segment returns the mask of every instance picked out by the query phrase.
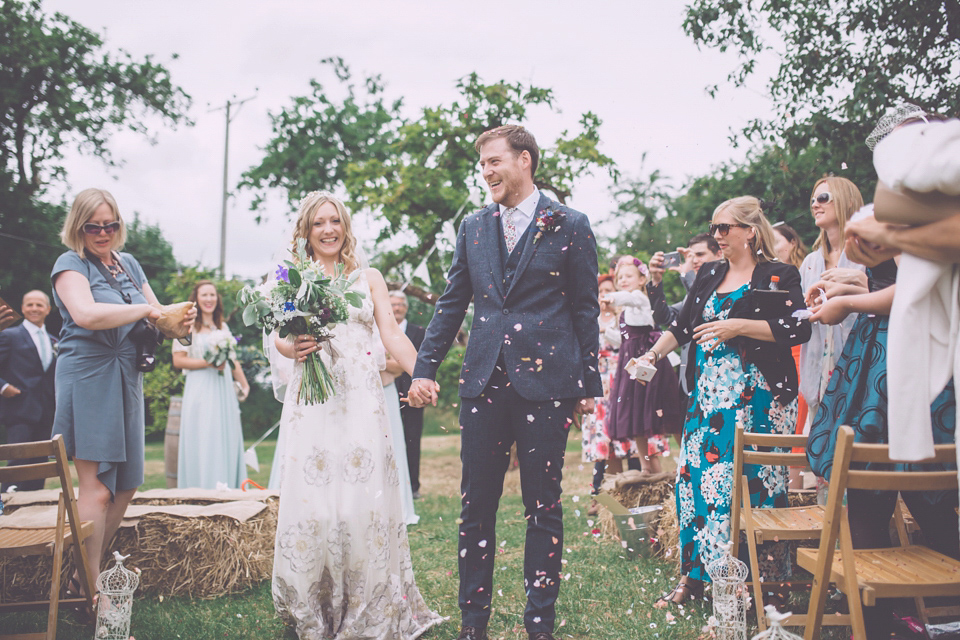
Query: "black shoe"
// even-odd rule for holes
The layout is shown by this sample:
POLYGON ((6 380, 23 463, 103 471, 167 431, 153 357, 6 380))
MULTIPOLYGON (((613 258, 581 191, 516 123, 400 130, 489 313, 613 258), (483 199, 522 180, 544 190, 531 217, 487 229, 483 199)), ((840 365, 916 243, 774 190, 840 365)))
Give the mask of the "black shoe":
POLYGON ((479 628, 467 626, 463 626, 456 640, 489 640, 485 628, 479 628))
POLYGON ((548 632, 536 632, 529 634, 529 640, 556 640, 552 634, 548 632))

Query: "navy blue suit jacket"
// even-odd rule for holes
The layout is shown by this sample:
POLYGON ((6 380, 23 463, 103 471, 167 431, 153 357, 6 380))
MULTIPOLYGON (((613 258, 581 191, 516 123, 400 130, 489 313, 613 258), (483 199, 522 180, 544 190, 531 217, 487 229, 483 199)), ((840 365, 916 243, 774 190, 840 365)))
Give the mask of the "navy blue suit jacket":
MULTIPOLYGON (((0 388, 9 383, 19 389, 21 393, 13 398, 0 398, 0 421, 8 425, 21 421, 35 423, 52 423, 55 406, 54 395, 54 388, 56 356, 44 372, 38 350, 24 322, 19 325, 0 332, 0 388)), ((56 339, 50 335, 52 350, 55 354, 56 339)))
POLYGON ((529 229, 534 236, 523 246, 516 272, 507 286, 500 247, 502 236, 498 205, 492 204, 466 217, 460 227, 447 286, 439 300, 419 353, 413 377, 433 379, 462 323, 472 298, 475 307, 460 380, 460 396, 474 399, 482 393, 502 352, 512 386, 522 397, 534 401, 567 398, 597 397, 603 395, 597 360, 599 346, 598 319, 599 314, 596 241, 586 216, 541 195, 532 224, 548 208, 560 214, 555 228, 539 232, 536 227, 529 229))

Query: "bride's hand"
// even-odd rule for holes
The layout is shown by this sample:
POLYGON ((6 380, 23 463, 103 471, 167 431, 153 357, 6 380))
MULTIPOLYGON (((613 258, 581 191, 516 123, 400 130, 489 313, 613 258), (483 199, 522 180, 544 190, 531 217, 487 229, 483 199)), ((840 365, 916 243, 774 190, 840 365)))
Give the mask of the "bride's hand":
POLYGON ((320 351, 321 347, 314 336, 306 334, 296 336, 294 341, 295 359, 298 362, 304 362, 309 354, 315 352, 320 351))

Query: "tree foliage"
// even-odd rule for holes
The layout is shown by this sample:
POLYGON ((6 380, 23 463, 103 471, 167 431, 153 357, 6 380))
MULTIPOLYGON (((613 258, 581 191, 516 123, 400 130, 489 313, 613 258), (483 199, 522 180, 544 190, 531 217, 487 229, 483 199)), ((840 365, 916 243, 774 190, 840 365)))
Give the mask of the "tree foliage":
MULTIPOLYGON (((369 209, 386 223, 379 236, 376 263, 386 275, 405 280, 426 257, 432 285, 418 282, 435 293, 439 292, 452 247, 453 228, 462 214, 474 210, 482 203, 474 140, 485 130, 507 123, 526 121, 528 109, 538 106, 556 109, 553 91, 521 83, 498 82, 487 85, 474 73, 457 81, 458 98, 449 104, 422 108, 414 119, 402 116, 399 101, 387 102, 380 76, 371 76, 357 84, 343 60, 333 59, 325 61, 335 74, 345 97, 337 102, 318 81, 311 81, 311 94, 297 97, 280 113, 272 116, 273 136, 266 146, 264 159, 245 173, 241 186, 255 191, 254 210, 262 209, 265 195, 272 188, 282 188, 292 205, 306 192, 316 189, 345 190, 352 209, 369 209)), ((564 131, 552 146, 544 148, 536 182, 540 188, 553 192, 561 201, 570 196, 576 180, 598 169, 617 175, 612 160, 599 151, 599 118, 588 112, 581 117, 578 131, 564 131)))
POLYGON ((0 170, 11 175, 14 188, 33 194, 50 181, 64 178, 64 168, 59 164, 65 148, 76 147, 111 164, 115 162, 107 143, 114 132, 125 128, 149 136, 146 116, 159 115, 170 124, 185 122, 190 98, 171 81, 168 70, 148 57, 138 61, 123 51, 112 52, 105 50, 102 37, 59 12, 51 16, 42 12, 41 1, 5 0, 0 6, 0 170))
POLYGON ((740 61, 727 78, 737 86, 743 85, 755 74, 759 57, 772 52, 779 60, 779 68, 767 87, 774 109, 769 118, 751 121, 743 133, 754 143, 785 143, 794 150, 818 145, 830 156, 843 157, 849 166, 871 162, 863 141, 885 109, 902 100, 955 116, 960 114, 960 6, 959 0, 813 0, 803 3, 780 0, 693 0, 687 7, 684 29, 698 45, 737 53, 740 61))

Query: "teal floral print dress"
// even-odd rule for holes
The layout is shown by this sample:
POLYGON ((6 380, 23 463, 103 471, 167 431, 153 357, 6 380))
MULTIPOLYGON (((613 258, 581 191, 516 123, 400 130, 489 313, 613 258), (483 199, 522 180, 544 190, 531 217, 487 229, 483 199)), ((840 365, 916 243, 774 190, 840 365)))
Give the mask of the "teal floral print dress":
MULTIPOLYGON (((706 566, 723 552, 721 546, 730 540, 731 501, 735 498, 733 472, 733 447, 736 424, 741 422, 747 432, 792 434, 796 424, 798 407, 796 399, 784 406, 775 401, 768 384, 755 365, 744 363, 736 349, 723 342, 696 346, 696 386, 693 405, 687 415, 678 463, 676 490, 680 529, 681 573, 695 579, 709 581, 706 566)), ((751 465, 744 469, 748 477, 753 507, 787 507, 787 468, 751 465)), ((766 543, 760 553, 760 576, 767 581, 786 580, 790 575, 789 549, 786 543, 766 543)), ((713 292, 705 305, 702 315, 703 323, 728 319, 732 305, 747 292, 749 284, 725 295, 713 292)))

